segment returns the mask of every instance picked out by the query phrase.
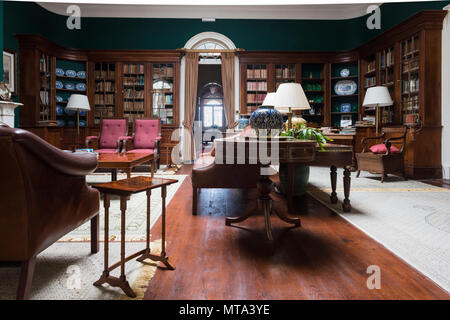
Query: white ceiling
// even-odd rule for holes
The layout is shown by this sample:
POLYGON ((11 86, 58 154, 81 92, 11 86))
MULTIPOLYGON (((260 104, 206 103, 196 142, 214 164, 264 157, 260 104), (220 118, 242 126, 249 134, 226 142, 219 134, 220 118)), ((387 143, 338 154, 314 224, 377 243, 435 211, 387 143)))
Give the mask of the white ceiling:
MULTIPOLYGON (((205 2, 203 1, 190 1, 188 5, 176 5, 181 1, 173 0, 166 0, 164 5, 158 4, 136 4, 144 2, 133 0, 127 1, 128 4, 111 4, 104 0, 102 4, 85 3, 77 2, 81 9, 81 17, 114 17, 137 18, 205 18, 228 19, 329 19, 334 20, 345 19, 349 19, 365 15, 368 7, 372 3, 342 4, 293 4, 279 5, 279 3, 293 3, 296 1, 290 0, 280 0, 276 1, 264 0, 256 1, 259 3, 266 3, 266 5, 250 5, 248 1, 244 0, 238 1, 233 1, 233 3, 240 3, 240 5, 225 5, 218 0, 212 2, 223 4, 219 5, 206 5, 194 4, 205 2)), ((69 4, 76 2, 72 0, 68 3, 57 3, 48 1, 44 2, 38 2, 39 5, 51 12, 62 15, 67 15, 66 11, 69 4)), ((160 3, 164 1, 149 1, 147 3, 160 3)), ((122 1, 111 1, 114 2, 124 2, 122 1)), ((336 0, 332 2, 340 2, 336 0)), ((316 3, 319 1, 312 1, 316 3)))

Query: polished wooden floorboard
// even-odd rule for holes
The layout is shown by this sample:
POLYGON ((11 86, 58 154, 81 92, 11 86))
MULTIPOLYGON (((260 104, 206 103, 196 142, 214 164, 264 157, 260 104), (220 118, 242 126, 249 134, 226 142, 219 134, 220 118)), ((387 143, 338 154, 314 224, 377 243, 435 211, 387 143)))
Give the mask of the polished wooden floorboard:
MULTIPOLYGON (((297 207, 301 209, 302 227, 293 229, 273 216, 273 234, 275 239, 272 244, 266 240, 263 216, 252 217, 237 226, 227 227, 224 220, 227 215, 238 216, 245 209, 248 199, 257 195, 252 192, 220 189, 202 189, 199 196, 199 215, 191 216, 192 192, 190 179, 186 179, 168 206, 167 217, 167 250, 170 262, 176 267, 175 271, 158 269, 150 283, 144 299, 450 299, 449 295, 430 280, 352 225, 310 197, 297 201, 297 207), (370 265, 378 265, 381 270, 381 289, 369 290, 365 284, 369 275, 365 272, 370 265)), ((160 220, 151 231, 155 240, 160 237, 160 220)), ((184 166, 177 174, 190 174, 190 166, 184 166)))

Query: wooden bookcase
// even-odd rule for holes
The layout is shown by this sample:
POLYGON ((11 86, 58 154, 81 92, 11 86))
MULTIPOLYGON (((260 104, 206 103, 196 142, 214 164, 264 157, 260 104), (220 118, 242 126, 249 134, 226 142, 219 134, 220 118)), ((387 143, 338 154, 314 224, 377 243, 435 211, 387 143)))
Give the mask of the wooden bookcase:
POLYGON ((93 125, 99 125, 102 118, 112 118, 116 116, 116 96, 117 92, 116 83, 116 63, 106 63, 99 62, 93 63, 94 85, 94 92, 93 125))

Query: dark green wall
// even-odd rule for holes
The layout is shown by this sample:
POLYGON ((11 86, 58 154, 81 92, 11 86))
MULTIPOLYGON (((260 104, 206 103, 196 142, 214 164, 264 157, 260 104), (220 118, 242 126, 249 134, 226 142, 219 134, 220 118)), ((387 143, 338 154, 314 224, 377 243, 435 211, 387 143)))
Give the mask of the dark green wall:
POLYGON ((17 49, 17 42, 13 35, 17 33, 38 33, 62 45, 73 47, 89 49, 174 49, 183 47, 188 39, 199 32, 210 31, 218 32, 226 35, 239 47, 248 50, 300 50, 327 51, 351 49, 358 46, 417 12, 426 9, 442 9, 449 1, 431 1, 412 3, 389 3, 381 6, 382 20, 382 30, 367 30, 366 25, 366 17, 344 20, 249 20, 219 19, 212 23, 204 23, 199 19, 157 19, 135 18, 82 18, 82 30, 67 30, 66 25, 66 17, 51 13, 34 3, 7 1, 4 6, 5 16, 5 45, 12 49, 17 49))

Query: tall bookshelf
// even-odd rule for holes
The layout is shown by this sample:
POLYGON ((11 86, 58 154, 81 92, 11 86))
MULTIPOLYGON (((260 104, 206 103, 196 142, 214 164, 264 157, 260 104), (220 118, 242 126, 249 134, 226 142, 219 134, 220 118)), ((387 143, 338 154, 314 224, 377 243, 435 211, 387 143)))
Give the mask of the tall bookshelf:
POLYGON ((302 76, 301 81, 303 89, 308 99, 311 109, 308 111, 303 112, 302 117, 310 123, 314 123, 320 126, 324 123, 325 107, 325 89, 324 68, 324 64, 315 64, 302 64, 302 76))
POLYGON ((94 66, 94 80, 95 84, 94 91, 94 125, 99 125, 102 118, 111 118, 115 116, 116 112, 116 103, 115 99, 116 91, 116 83, 115 79, 116 75, 116 67, 115 63, 96 62, 94 66))
POLYGON ((247 64, 246 75, 246 113, 250 114, 258 108, 262 103, 268 91, 268 68, 267 64, 247 64))
POLYGON ((153 116, 161 119, 161 124, 174 124, 174 64, 170 63, 154 63, 152 66, 152 104, 153 116))
POLYGON ((402 119, 403 123, 411 124, 415 124, 419 123, 420 119, 419 87, 420 58, 419 53, 419 35, 415 35, 401 43, 401 78, 402 88, 401 92, 402 100, 402 119))
POLYGON ((354 61, 355 62, 337 63, 331 64, 331 120, 330 122, 331 126, 340 127, 341 125, 341 120, 351 120, 351 124, 354 126, 359 117, 359 91, 359 86, 354 94, 346 95, 340 95, 336 93, 335 88, 336 84, 340 81, 349 80, 356 82, 358 85, 359 73, 359 65, 358 61, 354 61), (349 69, 349 75, 344 77, 340 74, 343 69, 349 69), (344 105, 350 104, 350 109, 348 110, 344 105))
POLYGON ((279 86, 283 83, 292 83, 296 81, 296 65, 294 64, 276 64, 275 67, 275 91, 277 90, 279 86))
MULTIPOLYGON (((361 71, 362 75, 361 79, 362 81, 360 82, 362 87, 361 90, 361 105, 364 101, 365 95, 368 89, 378 85, 378 79, 377 58, 377 54, 373 52, 373 54, 365 58, 361 59, 361 71)), ((372 107, 367 107, 361 106, 361 113, 362 119, 366 118, 370 118, 375 119, 376 117, 376 107, 370 106, 372 107)))
POLYGON ((123 105, 123 116, 128 119, 128 123, 133 123, 135 119, 144 118, 145 114, 145 64, 141 63, 124 63, 123 66, 123 105))

